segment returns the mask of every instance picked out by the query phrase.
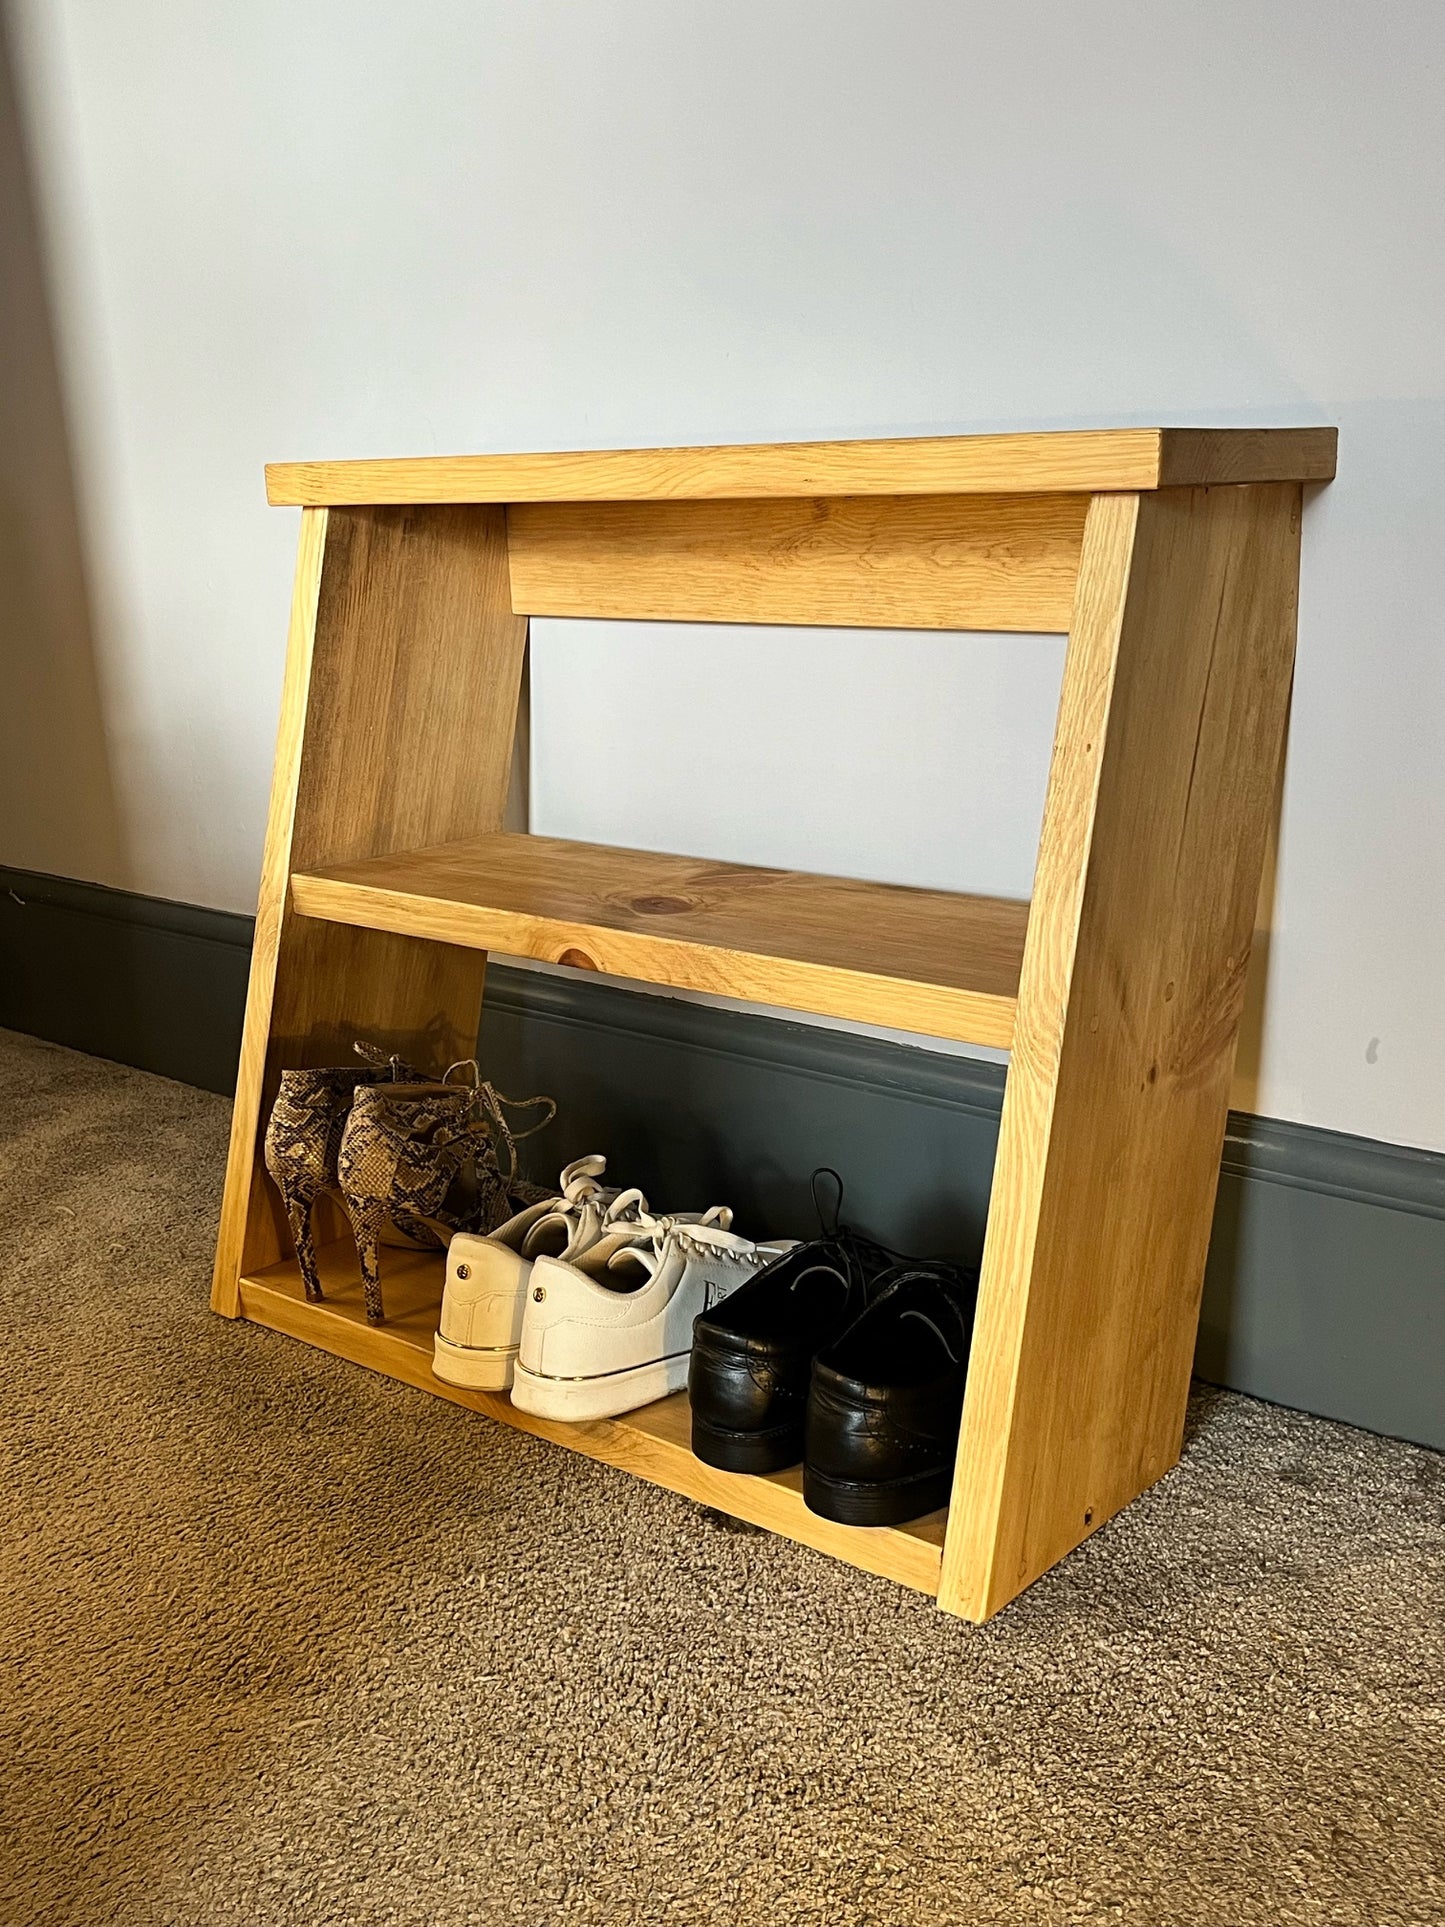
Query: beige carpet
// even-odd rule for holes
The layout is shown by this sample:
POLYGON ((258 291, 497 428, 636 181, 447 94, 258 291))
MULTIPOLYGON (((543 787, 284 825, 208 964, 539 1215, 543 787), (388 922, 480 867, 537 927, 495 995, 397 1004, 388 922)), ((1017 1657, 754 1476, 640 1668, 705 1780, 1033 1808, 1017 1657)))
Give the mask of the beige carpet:
POLYGON ((5 1371, 0 1653, 0 1924, 96 1927, 668 1923, 747 1927, 1136 1922, 1150 1927, 1425 1924, 1445 1920, 1444 1462, 1430 1453, 1229 1396, 1201 1394, 1183 1467, 985 1630, 941 1618, 923 1598, 717 1518, 663 1492, 204 1308, 228 1107, 208 1095, 0 1032, 0 1223, 5 1371))

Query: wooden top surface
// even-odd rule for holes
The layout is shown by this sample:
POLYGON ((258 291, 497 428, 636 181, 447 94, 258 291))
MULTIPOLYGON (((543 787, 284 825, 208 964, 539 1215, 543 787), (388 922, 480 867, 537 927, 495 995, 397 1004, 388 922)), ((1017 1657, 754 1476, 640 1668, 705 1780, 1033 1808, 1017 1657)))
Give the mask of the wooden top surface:
POLYGON ((322 506, 604 500, 724 499, 971 493, 1107 492, 1268 481, 1327 481, 1334 476, 1337 431, 1331 427, 1228 429, 1138 428, 849 441, 511 454, 272 464, 266 470, 268 500, 274 505, 322 506))

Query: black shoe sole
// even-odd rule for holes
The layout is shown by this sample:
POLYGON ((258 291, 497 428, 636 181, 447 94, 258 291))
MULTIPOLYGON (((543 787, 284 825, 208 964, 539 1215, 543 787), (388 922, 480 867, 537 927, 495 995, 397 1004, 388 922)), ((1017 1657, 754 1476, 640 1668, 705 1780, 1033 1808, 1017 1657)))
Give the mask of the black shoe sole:
POLYGON ((691 1441, 694 1455, 707 1464, 721 1470, 750 1474, 765 1474, 798 1464, 804 1456, 804 1432, 801 1424, 764 1432, 740 1432, 715 1428, 693 1413, 691 1441))
POLYGON ((848 1525, 872 1527, 903 1525, 948 1505, 952 1480, 952 1468, 944 1468, 903 1480, 873 1483, 841 1480, 825 1476, 804 1465, 803 1498, 809 1510, 832 1521, 848 1525))

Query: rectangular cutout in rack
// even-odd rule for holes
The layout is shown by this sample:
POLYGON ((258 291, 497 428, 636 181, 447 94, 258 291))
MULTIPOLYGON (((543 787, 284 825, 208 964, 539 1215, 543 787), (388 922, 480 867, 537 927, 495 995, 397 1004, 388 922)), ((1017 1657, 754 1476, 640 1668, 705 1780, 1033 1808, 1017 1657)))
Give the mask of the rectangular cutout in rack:
POLYGON ((521 835, 498 835, 297 873, 292 879, 293 902, 301 916, 581 967, 646 981, 1001 1048, 1011 1045, 1029 904, 1025 902, 937 892, 521 835))

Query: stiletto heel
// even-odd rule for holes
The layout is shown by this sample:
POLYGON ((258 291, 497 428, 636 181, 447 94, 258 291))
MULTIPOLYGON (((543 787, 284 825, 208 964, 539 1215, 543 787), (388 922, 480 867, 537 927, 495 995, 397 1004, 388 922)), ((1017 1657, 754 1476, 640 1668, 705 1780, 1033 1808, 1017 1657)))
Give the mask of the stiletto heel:
POLYGON ((375 1325, 385 1321, 380 1274, 380 1241, 385 1222, 384 1216, 374 1211, 359 1212, 354 1210, 350 1197, 344 1199, 359 1257, 367 1321, 375 1325))
POLYGON ((322 1301, 323 1295, 316 1258, 312 1229, 312 1215, 319 1193, 314 1189, 305 1189, 292 1183, 280 1183, 280 1188, 292 1235, 297 1261, 302 1274, 306 1298, 312 1302, 322 1301))
POLYGON ((401 1059, 359 1042, 355 1051, 364 1062, 356 1066, 285 1070, 270 1114, 263 1149, 265 1167, 281 1195, 308 1301, 320 1301, 323 1295, 316 1258, 312 1216, 316 1202, 323 1194, 337 1191, 337 1159, 346 1119, 357 1090, 388 1080, 414 1082, 420 1075, 401 1059))
MULTIPOLYGON (((368 1319, 378 1323, 383 1316, 379 1263, 380 1233, 389 1224, 424 1246, 444 1248, 453 1231, 490 1231, 517 1209, 515 1139, 501 1111, 510 1103, 487 1085, 443 1082, 377 1085, 358 1089, 344 1129, 337 1160, 338 1180, 360 1256, 368 1319), (507 1167, 504 1173, 497 1158, 502 1146, 507 1167)), ((528 1106, 548 1106, 547 1123, 556 1110, 550 1098, 527 1100, 528 1106)))

